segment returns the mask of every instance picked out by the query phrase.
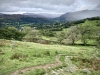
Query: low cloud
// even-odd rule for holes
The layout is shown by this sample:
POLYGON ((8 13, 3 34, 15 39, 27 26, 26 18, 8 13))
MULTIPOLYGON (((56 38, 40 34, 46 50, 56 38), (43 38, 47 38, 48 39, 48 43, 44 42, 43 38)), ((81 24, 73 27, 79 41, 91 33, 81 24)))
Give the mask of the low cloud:
POLYGON ((88 9, 93 9, 96 5, 100 3, 100 1, 98 0, 0 0, 0 12, 8 12, 6 13, 13 12, 38 12, 43 13, 41 12, 54 13, 63 13, 76 11, 88 9))

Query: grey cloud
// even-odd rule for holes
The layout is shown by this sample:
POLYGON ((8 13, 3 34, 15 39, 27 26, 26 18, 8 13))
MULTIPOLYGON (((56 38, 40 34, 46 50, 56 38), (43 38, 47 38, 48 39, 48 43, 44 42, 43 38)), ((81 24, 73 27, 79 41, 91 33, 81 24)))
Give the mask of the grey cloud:
POLYGON ((59 5, 70 5, 74 3, 76 1, 74 0, 16 0, 18 1, 14 0, 0 0, 0 3, 3 4, 7 3, 12 4, 10 3, 19 4, 25 4, 23 3, 28 4, 33 3, 34 4, 36 3, 39 4, 37 3, 46 4, 59 5))
POLYGON ((100 0, 84 0, 86 1, 94 3, 100 3, 100 0))
POLYGON ((96 5, 98 5, 100 2, 100 0, 84 0, 87 4, 96 5))
POLYGON ((91 6, 96 5, 99 3, 100 3, 100 0, 0 0, 0 12, 49 12, 53 13, 51 12, 58 13, 64 13, 74 11, 78 10, 77 11, 84 8, 84 9, 88 9, 92 8, 90 9, 94 8, 91 6))
POLYGON ((66 6, 69 6, 73 4, 75 1, 76 0, 16 0, 18 1, 12 0, 7 1, 9 0, 0 0, 0 11, 4 12, 2 11, 7 12, 12 12, 10 11, 14 12, 17 11, 15 12, 20 11, 30 11, 28 12, 34 11, 34 13, 36 9, 38 13, 40 9, 41 13, 43 11, 49 10, 48 11, 52 10, 50 11, 54 10, 54 11, 59 9, 60 8, 64 9, 64 8, 66 8, 66 6), (65 7, 63 8, 63 6, 65 6, 65 7))
POLYGON ((29 0, 29 2, 36 3, 46 4, 57 5, 70 5, 74 3, 76 1, 74 0, 29 0))

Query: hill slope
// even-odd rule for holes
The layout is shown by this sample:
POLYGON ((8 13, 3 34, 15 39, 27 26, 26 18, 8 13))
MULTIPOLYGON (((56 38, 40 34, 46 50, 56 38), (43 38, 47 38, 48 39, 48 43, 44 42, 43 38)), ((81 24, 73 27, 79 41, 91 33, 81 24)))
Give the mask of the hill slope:
POLYGON ((81 11, 73 12, 66 13, 62 15, 59 17, 58 16, 58 20, 63 21, 70 21, 83 19, 88 18, 99 16, 100 16, 100 10, 85 10, 81 11))
POLYGON ((48 23, 52 23, 52 21, 51 20, 47 18, 41 17, 31 16, 33 17, 26 15, 17 14, 9 15, 5 14, 1 14, 0 17, 0 24, 1 26, 10 25, 14 26, 15 25, 23 24, 30 23, 39 24, 48 23))

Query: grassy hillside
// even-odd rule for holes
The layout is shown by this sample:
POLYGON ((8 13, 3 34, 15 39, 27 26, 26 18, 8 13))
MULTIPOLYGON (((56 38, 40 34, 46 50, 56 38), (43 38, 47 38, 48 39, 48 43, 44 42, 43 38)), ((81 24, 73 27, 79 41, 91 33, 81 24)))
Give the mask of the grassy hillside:
POLYGON ((14 42, 7 40, 9 41, 5 40, 0 40, 0 75, 8 75, 12 72, 18 69, 27 67, 41 65, 49 63, 51 63, 55 62, 55 56, 58 54, 64 54, 70 56, 76 55, 80 55, 81 57, 80 53, 83 52, 85 52, 84 56, 82 53, 82 57, 86 58, 90 58, 91 55, 88 54, 91 53, 89 54, 93 53, 94 49, 93 47, 83 46, 72 46, 56 45, 58 44, 54 45, 48 45, 33 43, 29 42, 25 42, 13 41, 14 42))
POLYGON ((100 24, 100 20, 96 20, 90 21, 91 20, 86 20, 84 24, 83 22, 82 25, 89 25, 96 26, 100 24))

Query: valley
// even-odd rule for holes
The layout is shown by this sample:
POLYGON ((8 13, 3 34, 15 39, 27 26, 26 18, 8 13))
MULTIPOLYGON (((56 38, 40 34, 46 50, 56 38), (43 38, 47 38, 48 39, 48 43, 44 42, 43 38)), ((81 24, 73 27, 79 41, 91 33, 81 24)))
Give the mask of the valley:
POLYGON ((100 34, 100 18, 98 17, 92 17, 94 18, 89 18, 77 21, 74 21, 62 24, 60 23, 55 23, 52 29, 52 26, 48 28, 39 28, 41 29, 36 28, 32 28, 29 26, 22 26, 20 27, 24 29, 21 31, 19 31, 19 29, 14 27, 2 28, 0 28, 0 71, 0 75, 58 75, 56 74, 65 75, 89 75, 98 75, 100 74, 99 70, 100 70, 100 46, 100 38, 99 40, 100 34), (61 30, 58 29, 61 28, 61 30))
POLYGON ((0 52, 0 75, 100 75, 100 1, 98 0, 68 0, 63 1, 61 0, 48 0, 50 1, 44 0, 33 0, 35 1, 29 0, 18 0, 16 1, 12 0, 6 1, 8 0, 0 0, 0 52))

